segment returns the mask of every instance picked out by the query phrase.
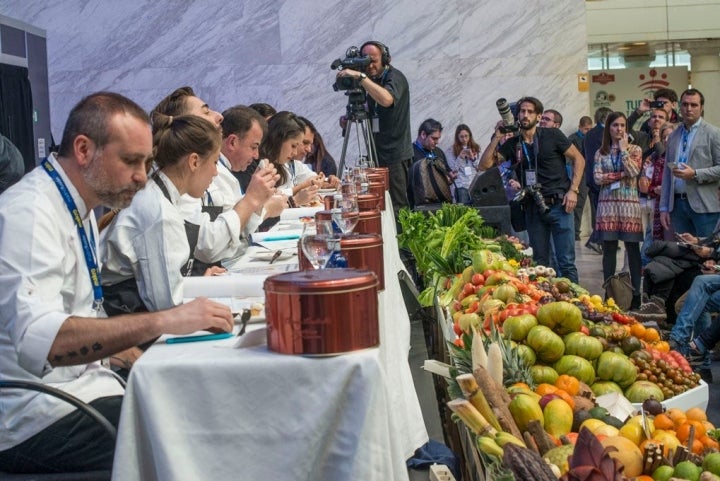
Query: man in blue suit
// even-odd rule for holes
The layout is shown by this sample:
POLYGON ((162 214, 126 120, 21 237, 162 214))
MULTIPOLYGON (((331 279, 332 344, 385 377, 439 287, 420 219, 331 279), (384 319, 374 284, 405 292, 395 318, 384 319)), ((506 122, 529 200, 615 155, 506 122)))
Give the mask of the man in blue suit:
POLYGON ((720 129, 707 123, 703 118, 704 95, 696 89, 688 89, 681 94, 680 103, 682 126, 674 131, 668 139, 659 210, 661 223, 665 229, 673 228, 676 233, 690 233, 697 237, 706 237, 711 236, 720 216, 720 202, 717 191, 720 174, 720 129))

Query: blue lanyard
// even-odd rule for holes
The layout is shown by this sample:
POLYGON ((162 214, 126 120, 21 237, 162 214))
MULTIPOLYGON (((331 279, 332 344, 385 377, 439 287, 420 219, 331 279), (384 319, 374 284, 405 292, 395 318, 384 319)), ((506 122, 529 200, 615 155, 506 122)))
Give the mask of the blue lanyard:
POLYGON ((531 170, 537 170, 537 153, 534 148, 534 152, 535 168, 533 168, 527 148, 526 144, 520 137, 519 142, 521 143, 522 149, 527 160, 528 164, 528 169, 531 170))
POLYGON ((611 152, 611 159, 613 164, 613 168, 615 172, 617 172, 621 170, 621 152, 618 150, 617 154, 614 157, 611 152))
POLYGON ((94 303, 93 308, 98 311, 101 307, 103 302, 103 293, 95 250, 95 239, 91 228, 90 231, 90 237, 92 244, 89 240, 78 209, 66 185, 54 167, 46 158, 42 161, 41 165, 54 182, 60 193, 76 225, 81 242, 85 259, 93 289, 94 303))
POLYGON ((433 160, 437 158, 437 155, 432 151, 430 151, 426 150, 416 139, 415 144, 415 146, 424 154, 427 159, 433 160))

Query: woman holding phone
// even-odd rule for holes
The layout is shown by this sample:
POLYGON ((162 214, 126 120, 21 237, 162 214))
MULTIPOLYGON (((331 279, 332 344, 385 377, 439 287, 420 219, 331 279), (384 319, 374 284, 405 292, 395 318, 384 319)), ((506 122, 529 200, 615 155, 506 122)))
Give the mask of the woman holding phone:
POLYGON ((605 124, 602 143, 595 157, 594 172, 594 180, 600 187, 596 220, 596 228, 603 243, 603 275, 605 280, 615 274, 618 241, 623 241, 627 252, 633 291, 631 309, 638 309, 641 304, 641 261, 639 244, 643 239, 643 232, 637 180, 642 167, 642 152, 640 146, 629 144, 626 117, 621 111, 609 114, 605 124))
POLYGON ((472 133, 469 127, 465 124, 459 124, 456 128, 455 133, 454 142, 447 155, 449 168, 458 175, 454 181, 455 189, 455 199, 457 203, 468 204, 472 201, 469 192, 469 187, 477 173, 480 159, 480 146, 474 141, 472 133))

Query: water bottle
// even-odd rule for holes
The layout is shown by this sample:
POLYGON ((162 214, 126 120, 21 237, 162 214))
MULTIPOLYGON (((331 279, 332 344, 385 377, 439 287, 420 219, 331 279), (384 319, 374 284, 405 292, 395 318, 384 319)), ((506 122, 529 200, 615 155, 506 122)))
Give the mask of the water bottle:
POLYGON ((331 252, 327 263, 326 268, 348 268, 348 261, 343 255, 341 251, 341 240, 340 236, 334 236, 336 237, 329 238, 327 242, 328 243, 328 247, 331 252))
POLYGON ((342 213, 342 202, 343 198, 341 193, 336 193, 333 197, 333 206, 331 210, 331 217, 332 229, 335 234, 340 234, 344 231, 340 227, 338 223, 337 219, 341 219, 342 213))

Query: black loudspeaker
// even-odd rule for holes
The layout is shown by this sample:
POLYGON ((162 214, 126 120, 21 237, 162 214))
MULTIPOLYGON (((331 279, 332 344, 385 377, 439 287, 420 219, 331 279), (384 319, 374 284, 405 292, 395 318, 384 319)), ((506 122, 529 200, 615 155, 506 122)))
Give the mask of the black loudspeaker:
POLYGON ((477 207, 484 206, 503 206, 508 205, 505 189, 502 180, 498 167, 493 167, 485 171, 477 174, 469 187, 469 192, 472 201, 472 205, 477 207))

